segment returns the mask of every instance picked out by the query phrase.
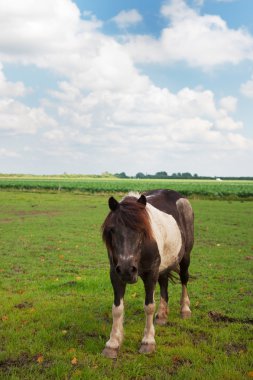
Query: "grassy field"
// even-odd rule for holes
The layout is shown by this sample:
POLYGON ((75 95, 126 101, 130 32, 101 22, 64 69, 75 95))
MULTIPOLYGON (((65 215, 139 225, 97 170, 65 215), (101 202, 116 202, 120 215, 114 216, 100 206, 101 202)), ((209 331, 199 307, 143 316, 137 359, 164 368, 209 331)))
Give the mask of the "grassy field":
POLYGON ((252 235, 253 203, 248 201, 191 200, 196 216, 196 243, 192 254, 191 273, 192 277, 189 286, 192 314, 191 320, 180 320, 179 313, 180 284, 170 285, 170 316, 167 326, 156 328, 157 351, 150 356, 137 354, 144 328, 144 293, 141 281, 134 285, 128 286, 125 299, 125 339, 117 361, 111 361, 101 356, 101 352, 109 336, 111 325, 111 308, 113 297, 108 272, 109 267, 106 253, 101 241, 100 226, 107 212, 107 195, 95 194, 76 194, 72 192, 42 193, 1 190, 0 195, 0 300, 0 379, 138 379, 142 380, 161 379, 221 379, 234 380, 249 379, 253 377, 253 345, 251 340, 253 331, 252 279, 253 239, 252 235))
POLYGON ((132 179, 102 178, 91 178, 85 177, 79 178, 73 177, 71 178, 62 176, 56 177, 53 176, 49 177, 38 176, 28 177, 6 177, 0 176, 0 189, 13 189, 43 191, 43 190, 60 191, 69 191, 95 193, 100 192, 120 192, 124 193, 130 191, 142 191, 156 189, 168 188, 176 190, 187 196, 207 197, 218 198, 244 198, 253 199, 253 181, 236 181, 196 180, 168 180, 146 179, 132 179))

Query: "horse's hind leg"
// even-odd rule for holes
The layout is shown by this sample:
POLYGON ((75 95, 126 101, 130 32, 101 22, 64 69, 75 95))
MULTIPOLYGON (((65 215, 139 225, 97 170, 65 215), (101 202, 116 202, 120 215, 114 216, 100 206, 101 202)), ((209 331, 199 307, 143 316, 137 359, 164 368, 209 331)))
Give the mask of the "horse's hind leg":
POLYGON ((182 294, 180 303, 181 307, 181 317, 184 319, 189 318, 191 317, 190 302, 190 301, 187 290, 187 285, 189 278, 189 274, 188 270, 190 263, 190 258, 189 256, 187 257, 183 257, 182 261, 180 263, 180 278, 182 286, 182 294))
POLYGON ((160 287, 160 301, 158 311, 156 315, 156 323, 159 325, 164 325, 167 323, 168 313, 169 312, 168 305, 168 275, 169 274, 165 273, 161 275, 160 275, 158 280, 160 287))

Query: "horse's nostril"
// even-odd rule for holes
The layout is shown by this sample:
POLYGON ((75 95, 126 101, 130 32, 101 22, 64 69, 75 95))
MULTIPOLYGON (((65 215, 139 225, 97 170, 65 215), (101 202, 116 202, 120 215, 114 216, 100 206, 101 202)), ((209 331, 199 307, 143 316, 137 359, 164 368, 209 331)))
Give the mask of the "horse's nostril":
POLYGON ((118 265, 117 264, 116 269, 117 274, 120 274, 121 272, 120 266, 118 265))
POLYGON ((131 267, 131 271, 134 275, 137 271, 137 267, 133 266, 131 267))

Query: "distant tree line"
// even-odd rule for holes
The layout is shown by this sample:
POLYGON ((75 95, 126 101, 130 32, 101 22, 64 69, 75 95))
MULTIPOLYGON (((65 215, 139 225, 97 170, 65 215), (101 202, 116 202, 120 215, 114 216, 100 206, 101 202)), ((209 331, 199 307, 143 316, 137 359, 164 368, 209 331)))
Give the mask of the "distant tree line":
POLYGON ((135 177, 136 178, 142 178, 161 179, 195 179, 200 177, 196 174, 192 175, 192 174, 188 172, 180 173, 174 173, 170 175, 165 171, 161 171, 159 172, 158 172, 153 175, 149 174, 145 174, 141 172, 138 172, 135 177))
POLYGON ((191 180, 198 179, 216 179, 218 178, 222 180, 224 179, 229 180, 253 180, 253 177, 218 177, 204 176, 200 176, 197 174, 192 174, 188 172, 181 172, 169 174, 165 171, 160 171, 153 174, 145 174, 141 172, 139 172, 134 176, 129 176, 124 172, 119 173, 115 173, 114 176, 118 178, 127 178, 148 179, 193 179, 191 180))
POLYGON ((178 173, 174 173, 170 175, 165 171, 160 171, 154 174, 145 174, 141 172, 139 172, 134 176, 129 176, 124 172, 119 173, 115 173, 114 176, 120 178, 128 178, 147 179, 199 179, 203 178, 208 179, 208 178, 212 179, 212 177, 201 177, 196 174, 192 175, 192 174, 188 172, 178 173))

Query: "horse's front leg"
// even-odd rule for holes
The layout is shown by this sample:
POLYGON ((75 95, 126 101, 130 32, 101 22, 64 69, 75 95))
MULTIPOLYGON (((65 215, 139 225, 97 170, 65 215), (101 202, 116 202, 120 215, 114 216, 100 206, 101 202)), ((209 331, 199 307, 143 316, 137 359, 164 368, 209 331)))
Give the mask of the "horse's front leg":
POLYGON ((114 292, 114 303, 112 307, 112 312, 113 322, 109 340, 107 342, 105 347, 103 351, 103 355, 109 358, 116 358, 121 344, 123 339, 123 326, 124 306, 123 299, 125 291, 126 284, 122 283, 115 272, 114 268, 111 268, 110 276, 114 292))
POLYGON ((142 353, 151 353, 155 351, 155 344, 156 346, 155 338, 155 330, 153 321, 154 317, 155 310, 154 291, 157 280, 157 276, 153 273, 149 273, 143 276, 143 280, 145 288, 145 302, 144 309, 146 317, 146 323, 144 331, 144 334, 139 352, 142 353))

